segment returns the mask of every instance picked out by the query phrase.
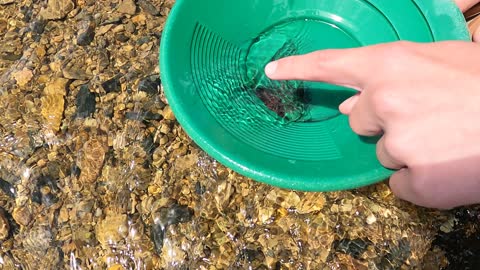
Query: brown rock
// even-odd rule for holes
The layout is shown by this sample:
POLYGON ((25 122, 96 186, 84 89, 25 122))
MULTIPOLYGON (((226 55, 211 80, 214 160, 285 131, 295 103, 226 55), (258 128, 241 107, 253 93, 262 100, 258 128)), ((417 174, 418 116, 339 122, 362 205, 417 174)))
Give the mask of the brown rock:
POLYGON ((176 119, 174 115, 172 110, 171 110, 170 106, 166 106, 163 111, 162 114, 164 118, 164 119, 169 120, 174 120, 176 119))
POLYGON ((89 79, 89 75, 83 70, 79 67, 75 65, 68 65, 62 68, 62 73, 65 78, 77 80, 85 80, 89 79))
POLYGON ((8 26, 8 22, 6 20, 2 19, 0 19, 0 35, 4 35, 7 31, 8 26))
POLYGON ((10 228, 9 223, 7 219, 4 214, 4 210, 2 209, 1 208, 0 215, 0 240, 4 240, 8 237, 10 228))
POLYGON ((58 78, 56 79, 55 79, 46 85, 44 92, 47 95, 51 95, 56 94, 60 95, 65 96, 66 92, 66 87, 69 80, 62 78, 58 78))
POLYGON ((125 0, 120 3, 121 4, 117 7, 117 11, 121 13, 132 15, 134 15, 136 12, 136 6, 133 0, 125 0))
POLYGON ((157 16, 160 15, 160 12, 155 5, 150 2, 151 1, 145 0, 138 0, 138 3, 142 10, 148 13, 153 16, 157 16))
POLYGON ((32 71, 26 68, 23 69, 13 73, 13 76, 17 83, 20 87, 23 87, 28 84, 31 80, 33 76, 33 75, 32 71))
POLYGON ((14 220, 19 224, 23 226, 27 226, 30 222, 32 219, 32 214, 29 208, 27 207, 20 207, 14 209, 12 215, 14 220))
POLYGON ((14 0, 0 0, 0 5, 4 5, 13 3, 16 1, 14 0))
POLYGON ((61 19, 65 18, 67 14, 73 10, 75 6, 73 2, 70 0, 49 0, 48 3, 47 7, 41 10, 39 14, 43 19, 50 20, 54 20, 61 19))

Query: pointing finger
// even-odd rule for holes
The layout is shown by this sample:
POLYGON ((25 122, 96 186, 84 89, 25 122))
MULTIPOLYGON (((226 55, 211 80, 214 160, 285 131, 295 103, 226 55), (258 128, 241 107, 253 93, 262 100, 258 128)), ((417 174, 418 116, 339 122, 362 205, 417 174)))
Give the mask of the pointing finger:
POLYGON ((293 56, 288 57, 269 63, 265 68, 265 72, 268 77, 275 80, 292 80, 315 81, 324 82, 353 88, 359 90, 363 88, 362 86, 370 79, 381 62, 375 59, 379 58, 377 48, 381 48, 388 45, 378 45, 349 49, 327 50, 323 50, 303 55, 293 56))

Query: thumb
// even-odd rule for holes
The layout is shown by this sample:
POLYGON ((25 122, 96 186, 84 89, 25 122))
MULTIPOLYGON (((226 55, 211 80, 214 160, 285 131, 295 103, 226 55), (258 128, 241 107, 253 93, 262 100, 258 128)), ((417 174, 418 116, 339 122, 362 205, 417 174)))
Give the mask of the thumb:
POLYGON ((474 19, 470 22, 469 23, 469 29, 472 34, 473 40, 475 42, 479 42, 480 44, 480 16, 474 19))

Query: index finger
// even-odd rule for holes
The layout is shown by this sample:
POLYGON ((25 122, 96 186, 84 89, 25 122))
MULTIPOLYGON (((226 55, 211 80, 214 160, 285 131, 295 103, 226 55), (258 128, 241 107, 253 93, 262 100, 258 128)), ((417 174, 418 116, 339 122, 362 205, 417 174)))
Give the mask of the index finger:
POLYGON ((387 45, 383 44, 349 49, 336 49, 316 51, 308 54, 288 57, 269 63, 265 68, 265 72, 268 77, 274 80, 293 80, 316 81, 334 84, 348 87, 359 90, 373 77, 372 74, 376 74, 379 64, 378 50, 387 45))

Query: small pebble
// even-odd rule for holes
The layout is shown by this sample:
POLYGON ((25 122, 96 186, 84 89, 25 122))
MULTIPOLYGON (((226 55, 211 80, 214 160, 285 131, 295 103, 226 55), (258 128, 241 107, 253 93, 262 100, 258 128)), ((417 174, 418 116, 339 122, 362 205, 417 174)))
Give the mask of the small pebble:
POLYGON ((89 91, 89 89, 88 85, 84 85, 82 86, 81 86, 79 91, 76 97, 76 117, 81 118, 85 118, 91 116, 95 111, 96 107, 96 103, 95 94, 89 91))
POLYGON ((161 82, 159 75, 151 75, 140 80, 138 87, 138 91, 143 91, 149 94, 154 95, 159 93, 160 86, 161 82))
POLYGON ((376 218, 374 214, 371 214, 367 217, 366 222, 369 226, 370 225, 376 222, 377 219, 376 218))
POLYGON ((9 235, 10 229, 10 225, 8 220, 5 215, 5 211, 4 209, 0 207, 0 240, 5 240, 9 235))
POLYGON ((148 111, 144 113, 138 112, 127 112, 125 116, 127 119, 132 120, 144 121, 161 120, 163 119, 162 115, 155 113, 153 113, 148 111))
POLYGON ((7 31, 8 26, 8 22, 6 20, 2 19, 0 19, 0 35, 4 35, 7 31))
POLYGON ((85 20, 78 23, 78 29, 77 44, 81 46, 86 46, 90 44, 94 39, 95 35, 95 24, 93 20, 85 20))
POLYGON ((163 111, 162 114, 164 118, 164 119, 169 120, 174 120, 176 119, 174 115, 172 110, 171 110, 170 106, 166 106, 163 111))
POLYGON ((150 1, 146 0, 138 0, 138 3, 140 7, 141 7, 144 12, 148 13, 153 16, 157 16, 160 15, 160 12, 150 1))
POLYGON ((132 0, 123 0, 120 4, 117 9, 118 12, 126 14, 133 15, 136 13, 136 6, 134 1, 132 0))
POLYGON ((53 20, 62 19, 66 17, 68 13, 74 9, 75 5, 72 0, 48 0, 48 2, 47 7, 41 10, 39 14, 40 17, 47 20, 53 20))
POLYGON ((116 76, 102 83, 102 86, 106 93, 116 92, 120 91, 121 87, 119 80, 120 79, 116 76))
POLYGON ((186 206, 174 204, 169 207, 165 207, 160 209, 160 211, 156 214, 155 218, 154 223, 164 226, 174 225, 179 223, 183 223, 187 222, 191 220, 193 216, 193 210, 192 210, 186 206))
POLYGON ((13 77, 14 77, 17 83, 20 87, 23 87, 27 85, 33 77, 33 74, 31 70, 24 68, 26 69, 23 69, 14 73, 13 72, 13 77))
POLYGON ((33 33, 34 32, 36 34, 43 34, 46 25, 46 21, 41 19, 36 19, 38 20, 34 20, 31 24, 30 27, 33 33))
POLYGON ((16 193, 14 185, 9 182, 5 181, 5 180, 0 178, 0 190, 1 190, 7 195, 12 198, 15 198, 15 195, 16 193))
POLYGON ((115 39, 121 42, 127 42, 129 39, 129 37, 122 33, 118 34, 117 34, 115 38, 117 38, 115 39))
POLYGON ((160 132, 163 134, 168 134, 171 130, 169 126, 170 125, 168 125, 164 123, 165 124, 162 124, 160 128, 160 132))

